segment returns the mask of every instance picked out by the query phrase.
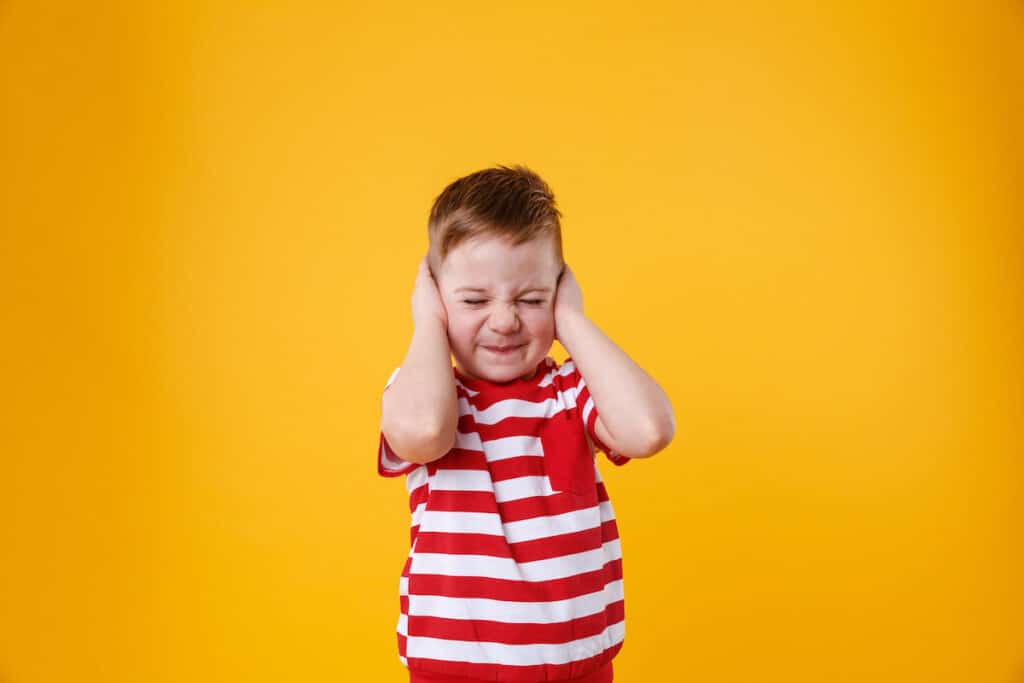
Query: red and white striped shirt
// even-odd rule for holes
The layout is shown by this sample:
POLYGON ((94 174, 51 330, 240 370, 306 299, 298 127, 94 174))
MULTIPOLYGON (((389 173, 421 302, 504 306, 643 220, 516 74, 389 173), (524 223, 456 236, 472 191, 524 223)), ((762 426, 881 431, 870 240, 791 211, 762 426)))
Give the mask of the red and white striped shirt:
MULTIPOLYGON (((621 548, 614 514, 593 453, 583 433, 618 466, 630 461, 604 445, 593 431, 597 412, 584 380, 570 357, 561 366, 547 356, 530 378, 499 384, 467 377, 454 367, 459 416, 455 445, 445 456, 424 466, 398 459, 381 432, 377 472, 386 478, 405 474, 411 515, 411 547, 399 581, 400 611, 397 627, 399 658, 411 672, 513 683, 549 682, 581 677, 602 667, 620 651, 625 635, 621 548)), ((400 368, 393 372, 384 390, 393 382, 400 368)))

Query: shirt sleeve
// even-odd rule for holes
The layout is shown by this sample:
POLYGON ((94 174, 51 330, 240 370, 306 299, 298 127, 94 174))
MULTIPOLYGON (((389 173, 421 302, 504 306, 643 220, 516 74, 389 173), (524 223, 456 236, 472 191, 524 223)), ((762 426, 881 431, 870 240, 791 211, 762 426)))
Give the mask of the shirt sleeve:
POLYGON ((597 409, 584 380, 571 358, 567 358, 562 367, 570 367, 567 375, 568 383, 575 386, 574 395, 575 404, 580 413, 588 434, 597 449, 605 453, 609 460, 617 466, 625 465, 632 459, 614 451, 597 436, 595 426, 598 415, 597 409))
MULTIPOLYGON (((382 431, 380 430, 377 463, 378 475, 385 477, 394 477, 406 474, 421 465, 403 460, 394 453, 387 441, 382 431)), ((392 373, 384 388, 385 391, 392 384, 400 369, 396 368, 392 373)))

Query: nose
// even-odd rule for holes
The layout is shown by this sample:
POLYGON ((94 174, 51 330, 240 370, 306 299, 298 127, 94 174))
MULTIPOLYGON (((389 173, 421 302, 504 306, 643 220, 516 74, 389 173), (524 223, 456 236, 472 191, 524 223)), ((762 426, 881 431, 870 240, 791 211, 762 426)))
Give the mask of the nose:
POLYGON ((514 306, 509 306, 499 305, 491 314, 489 320, 489 327, 495 332, 501 334, 510 334, 517 331, 520 323, 514 306))

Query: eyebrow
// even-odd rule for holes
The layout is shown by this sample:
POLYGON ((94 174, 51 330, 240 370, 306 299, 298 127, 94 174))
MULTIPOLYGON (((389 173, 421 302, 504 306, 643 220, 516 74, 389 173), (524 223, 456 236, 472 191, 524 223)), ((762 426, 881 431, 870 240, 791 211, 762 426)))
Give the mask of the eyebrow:
MULTIPOLYGON (((552 291, 550 287, 531 287, 521 291, 520 293, 538 292, 545 293, 549 293, 552 291)), ((455 294, 461 291, 482 292, 487 292, 487 288, 463 286, 456 289, 455 294)))

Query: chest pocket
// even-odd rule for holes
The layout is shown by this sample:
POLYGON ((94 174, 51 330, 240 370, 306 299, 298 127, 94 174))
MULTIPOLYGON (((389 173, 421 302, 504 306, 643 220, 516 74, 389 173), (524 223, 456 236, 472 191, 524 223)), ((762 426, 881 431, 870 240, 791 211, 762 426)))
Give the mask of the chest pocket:
MULTIPOLYGON (((553 490, 560 492, 568 492, 579 495, 595 492, 596 483, 593 454, 587 441, 585 429, 577 407, 569 407, 563 402, 563 409, 544 422, 540 436, 545 470, 553 490)), ((564 395, 561 383, 561 376, 556 373, 551 386, 557 402, 562 402, 560 393, 564 395)))

